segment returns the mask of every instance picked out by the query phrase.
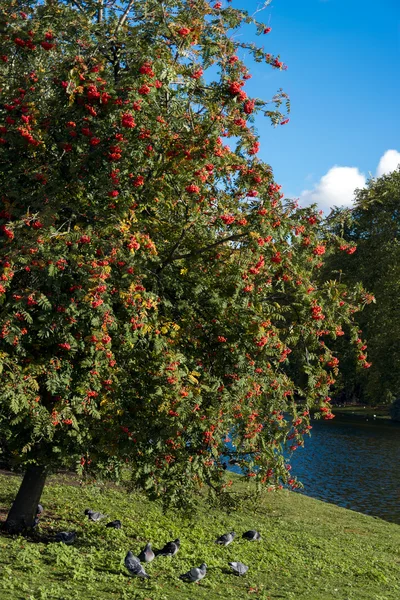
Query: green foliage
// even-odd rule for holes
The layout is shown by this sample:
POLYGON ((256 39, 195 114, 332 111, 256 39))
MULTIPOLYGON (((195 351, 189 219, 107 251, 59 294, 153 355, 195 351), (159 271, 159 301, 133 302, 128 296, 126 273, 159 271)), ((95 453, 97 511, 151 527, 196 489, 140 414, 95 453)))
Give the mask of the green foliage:
MULTIPOLYGON (((35 542, 18 537, 0 537, 0 599, 61 600, 65 598, 92 600, 146 600, 185 600, 189 598, 238 600, 246 597, 264 600, 271 598, 327 600, 334 598, 350 598, 354 600, 397 600, 400 592, 400 569, 399 564, 400 528, 396 525, 293 493, 279 492, 269 494, 266 499, 245 505, 230 513, 209 507, 200 497, 197 514, 171 512, 163 513, 159 503, 149 502, 140 494, 128 495, 117 487, 79 486, 77 480, 58 477, 51 479, 43 495, 44 511, 35 542), (123 560, 128 548, 137 554, 149 540, 156 547, 177 536, 182 540, 181 551, 172 559, 157 558, 146 568, 152 579, 144 582, 131 578, 124 567, 123 560), (102 523, 90 523, 82 515, 88 505, 122 521, 122 530, 110 530, 102 523), (177 576, 205 560, 209 568, 206 579, 193 587, 180 581, 177 576), (42 541, 62 530, 77 530, 77 539, 73 546, 42 541), (251 567, 245 577, 237 578, 229 572, 228 562, 240 560, 251 567), (237 532, 237 539, 225 549, 213 543, 218 535, 233 529, 237 532), (263 539, 255 544, 241 539, 241 533, 253 527, 261 532, 263 539)), ((18 483, 18 478, 0 475, 0 496, 4 505, 11 501, 18 483)), ((233 489, 242 495, 251 489, 236 476, 233 489)))
POLYGON ((337 350, 343 365, 343 377, 338 384, 338 390, 342 389, 346 398, 353 397, 369 404, 390 403, 398 396, 400 385, 400 307, 399 303, 400 289, 400 169, 377 179, 371 179, 366 188, 356 192, 355 208, 351 210, 339 210, 333 213, 328 220, 328 227, 343 238, 342 247, 344 251, 341 258, 332 255, 326 263, 325 276, 333 271, 337 279, 350 285, 360 280, 375 300, 355 317, 360 329, 368 342, 369 359, 372 367, 365 372, 357 367, 358 358, 365 354, 366 344, 360 344, 360 352, 351 354, 343 343, 337 350), (357 247, 355 254, 348 254, 349 248, 357 247))
POLYGON ((250 73, 238 53, 283 71, 284 63, 238 35, 240 25, 264 29, 244 11, 199 0, 143 0, 125 5, 126 11, 113 4, 102 9, 98 2, 18 2, 7 0, 1 4, 0 138, 1 183, 0 362, 3 368, 0 425, 4 451, 20 467, 35 461, 54 469, 75 464, 78 471, 118 477, 121 464, 130 463, 133 481, 151 496, 173 504, 186 504, 206 484, 214 495, 229 498, 223 483, 224 461, 234 458, 250 478, 265 486, 298 485, 288 471, 283 451, 300 447, 309 431, 309 408, 314 405, 325 418, 331 418, 329 390, 338 369, 330 344, 347 325, 353 344, 358 339, 353 317, 363 299, 360 287, 348 289, 340 282, 317 283, 325 253, 335 252, 336 240, 325 238, 315 211, 284 203, 270 167, 257 158, 259 142, 252 123, 254 115, 262 110, 274 124, 287 122, 280 109, 288 106, 286 94, 279 92, 271 103, 249 98, 243 88, 250 73), (232 437, 233 447, 226 447, 226 436, 232 437))

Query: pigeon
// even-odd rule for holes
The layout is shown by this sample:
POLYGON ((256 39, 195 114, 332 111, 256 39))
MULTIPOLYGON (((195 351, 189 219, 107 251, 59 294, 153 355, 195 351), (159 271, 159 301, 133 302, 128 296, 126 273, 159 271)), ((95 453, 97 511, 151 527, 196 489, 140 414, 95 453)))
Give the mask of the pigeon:
POLYGON ((125 566, 130 573, 132 575, 143 578, 148 578, 150 577, 145 571, 138 558, 129 550, 125 558, 125 566))
POLYGON ((38 503, 37 508, 36 514, 37 516, 43 513, 43 509, 44 510, 42 505, 38 503))
POLYGON ((187 573, 180 575, 180 579, 184 581, 191 582, 198 582, 204 578, 206 574, 207 565, 205 563, 201 563, 200 567, 194 567, 190 569, 187 573))
POLYGON ((215 543, 225 546, 229 545, 233 540, 235 536, 236 535, 234 531, 229 532, 231 533, 227 533, 222 535, 218 538, 215 541, 215 543))
POLYGON ((158 556, 171 556, 171 557, 176 555, 180 547, 180 539, 178 538, 173 541, 168 542, 162 549, 156 551, 155 555, 158 556))
POLYGON ((140 561, 140 562, 144 562, 148 563, 152 561, 155 557, 155 554, 152 549, 150 543, 147 543, 145 547, 141 552, 138 557, 140 561))
POLYGON ((106 527, 111 528, 117 529, 121 529, 122 525, 120 520, 115 520, 106 524, 106 527))
POLYGON ((249 567, 245 565, 241 562, 229 562, 228 564, 232 569, 235 574, 239 576, 243 575, 248 571, 249 567))
POLYGON ((95 522, 99 521, 107 516, 99 512, 96 512, 90 509, 86 509, 84 512, 84 514, 88 516, 89 520, 95 522))
POLYGON ((64 543, 68 545, 72 544, 75 540, 76 536, 76 532, 74 531, 72 532, 60 532, 55 535, 54 541, 64 543))
POLYGON ((246 539, 250 541, 254 541, 262 539, 261 538, 261 536, 259 532, 255 530, 250 530, 243 533, 242 538, 246 539))

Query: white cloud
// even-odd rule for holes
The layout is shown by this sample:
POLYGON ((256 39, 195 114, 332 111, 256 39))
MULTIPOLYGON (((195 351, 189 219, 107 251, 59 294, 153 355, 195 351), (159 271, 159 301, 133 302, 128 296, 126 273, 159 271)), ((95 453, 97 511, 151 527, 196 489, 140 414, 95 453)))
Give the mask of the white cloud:
POLYGON ((326 213, 334 206, 348 206, 352 204, 354 196, 354 189, 365 187, 366 181, 366 176, 355 167, 348 167, 334 166, 325 174, 315 186, 313 190, 305 190, 301 193, 300 200, 300 204, 304 206, 317 202, 319 208, 326 213))
POLYGON ((387 150, 381 158, 377 167, 376 176, 379 177, 385 174, 388 174, 394 171, 400 164, 400 152, 391 148, 390 150, 387 150))
MULTIPOLYGON (((306 206, 315 203, 327 214, 335 206, 351 206, 354 199, 354 193, 356 189, 365 187, 367 180, 365 175, 359 171, 358 167, 352 167, 334 166, 315 184, 312 190, 307 189, 302 192, 299 199, 302 206, 306 206)), ((381 157, 376 172, 376 177, 393 172, 400 164, 400 152, 393 149, 388 149, 381 157)), ((306 181, 311 178, 307 175, 306 181)))

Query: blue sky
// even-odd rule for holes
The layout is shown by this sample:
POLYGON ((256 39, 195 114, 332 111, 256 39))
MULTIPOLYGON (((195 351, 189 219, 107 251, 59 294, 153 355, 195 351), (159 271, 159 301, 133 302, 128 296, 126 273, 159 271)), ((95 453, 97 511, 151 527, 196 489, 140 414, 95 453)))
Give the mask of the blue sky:
MULTIPOLYGON (((249 65, 254 78, 245 86, 249 95, 269 99, 280 86, 289 94, 292 106, 289 124, 273 129, 264 117, 257 118, 257 127, 261 137, 261 158, 272 165, 277 180, 288 197, 302 197, 303 204, 315 199, 325 211, 331 204, 344 204, 350 201, 354 187, 362 186, 369 174, 376 175, 379 162, 384 155, 378 174, 391 169, 400 161, 400 153, 384 154, 389 150, 400 152, 400 61, 399 40, 400 0, 273 0, 269 6, 258 16, 272 28, 271 34, 254 39, 263 44, 266 52, 280 55, 289 70, 280 72, 259 64, 249 65)), ((264 2, 255 0, 232 0, 232 6, 254 12, 264 2)))

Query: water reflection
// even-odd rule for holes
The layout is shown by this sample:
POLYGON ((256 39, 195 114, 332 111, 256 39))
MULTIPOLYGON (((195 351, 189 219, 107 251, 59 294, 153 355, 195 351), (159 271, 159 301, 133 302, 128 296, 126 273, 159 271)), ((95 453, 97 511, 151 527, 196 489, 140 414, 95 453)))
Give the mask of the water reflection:
POLYGON ((400 426, 389 422, 375 421, 356 421, 348 417, 337 417, 332 421, 313 421, 312 437, 306 440, 304 449, 298 449, 291 460, 292 471, 304 485, 302 493, 343 507, 383 518, 400 524, 400 426))

